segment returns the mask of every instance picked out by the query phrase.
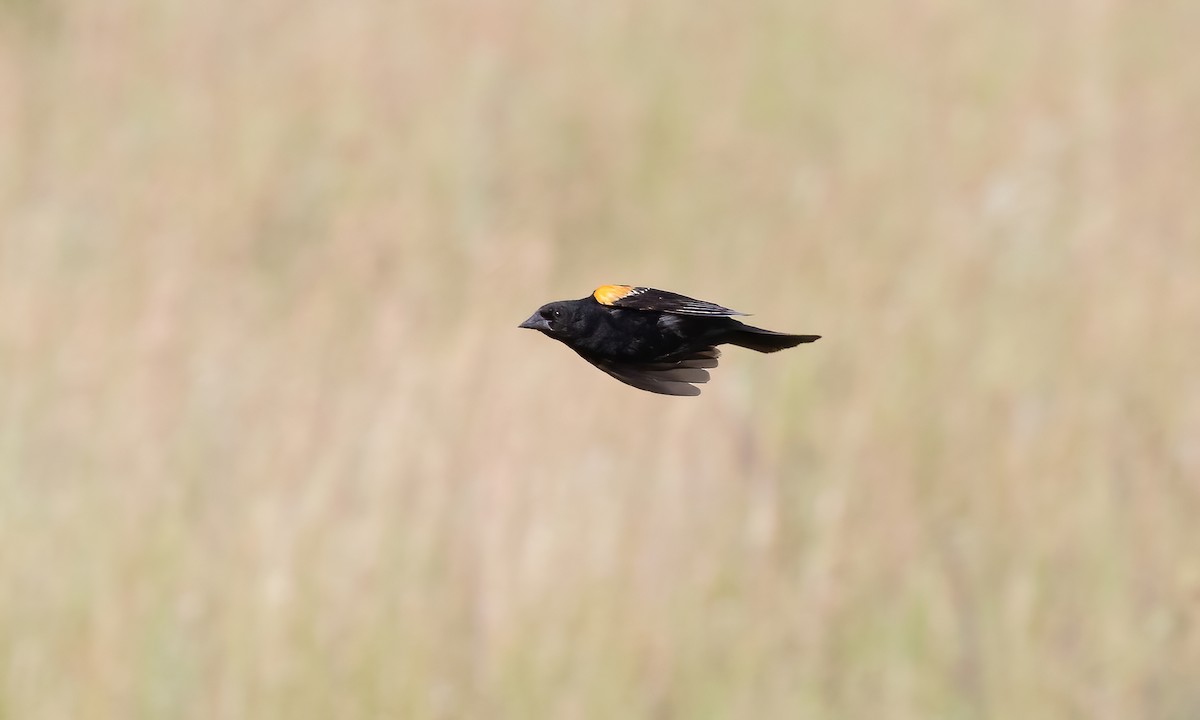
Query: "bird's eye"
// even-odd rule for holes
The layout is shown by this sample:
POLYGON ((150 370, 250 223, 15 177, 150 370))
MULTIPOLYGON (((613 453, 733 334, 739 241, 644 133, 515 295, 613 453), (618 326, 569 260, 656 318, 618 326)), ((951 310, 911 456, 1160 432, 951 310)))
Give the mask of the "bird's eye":
POLYGON ((554 309, 554 317, 556 318, 560 318, 562 314, 561 310, 556 309, 555 311, 554 309))

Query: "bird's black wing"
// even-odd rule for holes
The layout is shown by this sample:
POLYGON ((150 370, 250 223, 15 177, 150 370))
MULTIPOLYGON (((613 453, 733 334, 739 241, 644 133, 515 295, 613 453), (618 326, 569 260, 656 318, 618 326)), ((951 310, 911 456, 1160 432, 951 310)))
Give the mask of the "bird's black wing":
POLYGON ((623 285, 604 285, 594 291, 592 297, 602 305, 616 308, 706 317, 725 317, 746 314, 716 304, 653 288, 623 285))
POLYGON ((720 351, 710 347, 665 362, 629 363, 584 357, 595 366, 620 381, 639 389, 660 394, 683 396, 700 395, 700 389, 690 383, 707 383, 710 377, 707 369, 717 367, 720 351))

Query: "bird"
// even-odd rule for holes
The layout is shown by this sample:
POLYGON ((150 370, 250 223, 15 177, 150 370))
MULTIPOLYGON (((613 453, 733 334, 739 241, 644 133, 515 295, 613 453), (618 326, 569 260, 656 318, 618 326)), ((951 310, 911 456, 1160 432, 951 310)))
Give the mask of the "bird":
POLYGON ((647 392, 678 396, 693 396, 701 394, 695 384, 706 383, 710 378, 708 370, 717 367, 721 353, 717 345, 730 344, 767 354, 817 340, 820 336, 781 333, 754 327, 733 318, 746 314, 709 302, 654 288, 628 285, 602 285, 585 298, 546 303, 517 327, 536 330, 568 346, 589 363, 623 383, 647 392))

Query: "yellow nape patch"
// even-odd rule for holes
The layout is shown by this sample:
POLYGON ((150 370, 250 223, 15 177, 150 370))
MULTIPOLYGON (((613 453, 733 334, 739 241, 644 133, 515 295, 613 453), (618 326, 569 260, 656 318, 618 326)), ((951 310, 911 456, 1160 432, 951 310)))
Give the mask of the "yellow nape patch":
POLYGON ((627 285, 605 285, 597 288, 593 293, 594 299, 601 304, 606 305, 611 305, 622 298, 628 295, 633 288, 627 285))

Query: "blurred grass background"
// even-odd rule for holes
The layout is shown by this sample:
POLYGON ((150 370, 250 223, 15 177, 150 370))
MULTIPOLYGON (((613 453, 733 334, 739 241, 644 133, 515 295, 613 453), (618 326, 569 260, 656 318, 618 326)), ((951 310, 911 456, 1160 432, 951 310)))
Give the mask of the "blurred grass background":
POLYGON ((1200 4, 1182 1, 855 2, 384 2, 2 0, 0 29, 0 718, 1200 718, 1200 55, 1194 51, 1200 4), (549 341, 514 327, 538 305, 612 282, 656 285, 752 311, 764 327, 825 335, 819 343, 769 358, 731 350, 700 399, 659 398, 621 386, 549 341))

